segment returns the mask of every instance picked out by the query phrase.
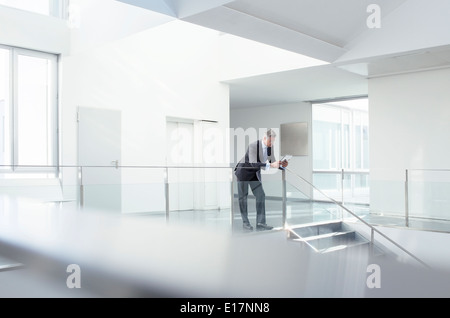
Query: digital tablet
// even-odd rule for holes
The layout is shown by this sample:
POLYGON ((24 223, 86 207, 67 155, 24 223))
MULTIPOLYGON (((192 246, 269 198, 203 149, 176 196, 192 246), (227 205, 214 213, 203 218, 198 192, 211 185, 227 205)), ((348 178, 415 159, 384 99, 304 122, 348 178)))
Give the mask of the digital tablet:
POLYGON ((286 155, 282 157, 280 161, 283 162, 283 161, 287 161, 291 160, 292 156, 293 155, 286 155))

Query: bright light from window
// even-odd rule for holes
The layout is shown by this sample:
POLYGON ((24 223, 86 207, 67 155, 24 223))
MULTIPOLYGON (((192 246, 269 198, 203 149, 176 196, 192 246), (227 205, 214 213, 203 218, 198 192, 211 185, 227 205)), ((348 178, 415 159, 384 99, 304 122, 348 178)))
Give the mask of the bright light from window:
POLYGON ((47 59, 24 56, 19 55, 18 82, 18 89, 19 93, 18 98, 18 157, 20 165, 30 165, 35 164, 44 165, 48 165, 48 137, 47 128, 49 124, 47 106, 49 102, 48 95, 49 63, 47 59))
POLYGON ((344 101, 334 102, 329 103, 329 105, 338 106, 345 107, 343 108, 348 108, 365 112, 368 112, 369 106, 369 101, 366 97, 362 99, 348 100, 344 101))
POLYGON ((9 110, 9 64, 10 54, 9 50, 0 49, 0 165, 6 165, 10 164, 10 141, 9 110))
MULTIPOLYGON (((2 171, 16 170, 18 166, 54 166, 56 161, 57 135, 56 127, 57 123, 57 103, 56 99, 57 81, 57 56, 50 54, 5 46, 0 48, 0 163, 2 171)), ((45 173, 52 169, 45 169, 41 171, 45 173)), ((0 178, 6 177, 0 173, 0 178)))
POLYGON ((42 14, 46 15, 50 15, 50 1, 48 0, 0 0, 0 4, 3 5, 23 10, 42 14))

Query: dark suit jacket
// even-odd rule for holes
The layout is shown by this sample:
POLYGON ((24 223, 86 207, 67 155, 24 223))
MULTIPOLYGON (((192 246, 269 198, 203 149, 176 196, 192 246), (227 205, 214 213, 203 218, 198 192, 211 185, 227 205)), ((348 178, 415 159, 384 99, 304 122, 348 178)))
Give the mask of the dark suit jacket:
MULTIPOLYGON (((251 181, 257 178, 257 180, 261 181, 261 169, 266 167, 266 163, 262 161, 264 157, 263 151, 262 140, 258 140, 250 144, 248 148, 244 157, 240 160, 235 169, 235 174, 239 182, 240 181, 251 181)), ((268 158, 269 162, 271 163, 276 161, 273 150, 268 158)))

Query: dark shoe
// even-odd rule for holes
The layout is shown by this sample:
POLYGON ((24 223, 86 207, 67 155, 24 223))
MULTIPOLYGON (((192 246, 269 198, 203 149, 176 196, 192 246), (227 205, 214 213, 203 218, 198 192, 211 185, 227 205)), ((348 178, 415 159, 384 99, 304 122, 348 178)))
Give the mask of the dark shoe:
POLYGON ((257 230, 261 231, 266 230, 271 230, 274 228, 271 226, 266 225, 268 224, 264 224, 258 223, 257 226, 257 230))
POLYGON ((244 223, 243 226, 244 230, 253 231, 253 226, 250 224, 248 224, 244 223))

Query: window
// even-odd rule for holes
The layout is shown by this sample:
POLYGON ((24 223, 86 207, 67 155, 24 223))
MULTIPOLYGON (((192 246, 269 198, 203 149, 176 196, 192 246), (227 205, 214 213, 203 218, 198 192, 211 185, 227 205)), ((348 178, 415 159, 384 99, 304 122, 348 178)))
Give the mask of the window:
POLYGON ((322 190, 328 195, 339 201, 351 201, 355 203, 368 203, 369 148, 369 130, 368 99, 363 99, 318 104, 313 104, 313 177, 315 186, 322 190), (342 180, 344 170, 344 180, 342 180))
POLYGON ((40 169, 27 169, 27 171, 45 170, 50 171, 47 167, 54 167, 57 163, 57 55, 15 48, 0 46, 0 131, 1 135, 0 146, 0 165, 4 166, 2 169, 17 172, 25 170, 23 166, 40 166, 40 169))
POLYGON ((62 18, 63 18, 63 11, 66 4, 66 0, 0 0, 0 5, 6 6, 35 13, 62 18))

